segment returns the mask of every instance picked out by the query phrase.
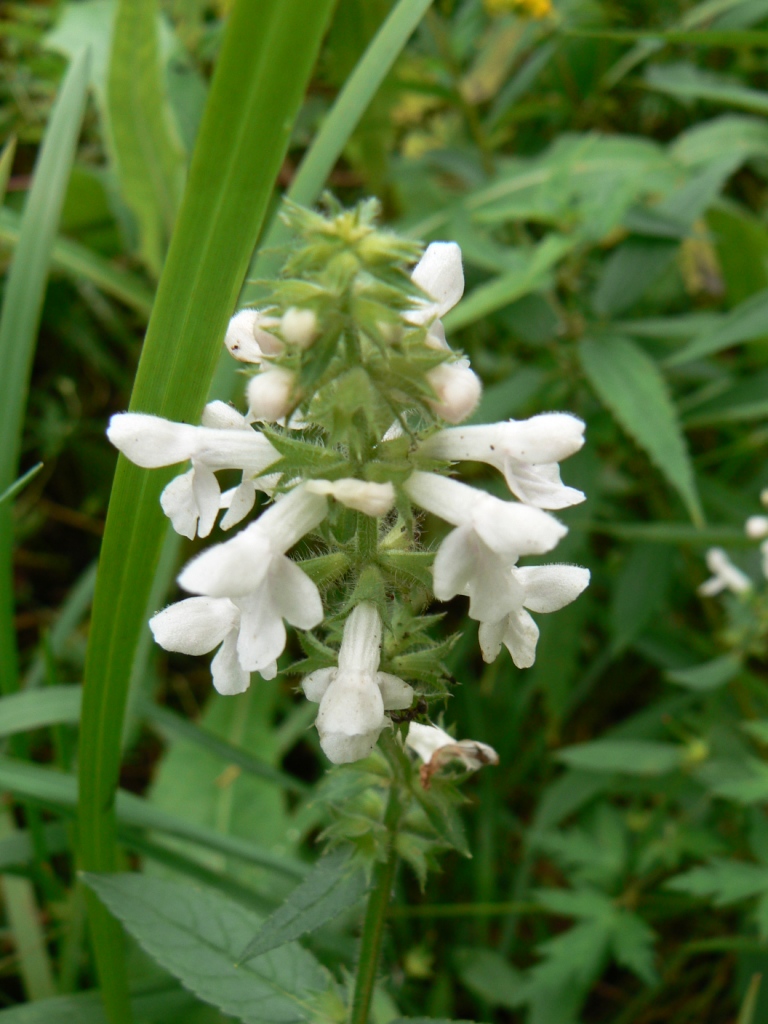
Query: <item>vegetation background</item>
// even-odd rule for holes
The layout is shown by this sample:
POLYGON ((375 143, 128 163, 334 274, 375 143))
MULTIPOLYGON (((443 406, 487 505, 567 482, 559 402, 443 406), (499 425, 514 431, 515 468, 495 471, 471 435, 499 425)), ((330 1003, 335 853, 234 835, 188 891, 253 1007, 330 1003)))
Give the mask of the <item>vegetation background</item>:
MULTIPOLYGON (((742 531, 768 481, 768 8, 767 0, 434 0, 338 0, 279 171, 267 224, 282 190, 311 203, 327 185, 345 204, 376 194, 388 223, 418 240, 455 239, 463 249, 468 292, 445 326, 486 383, 478 423, 563 408, 586 420, 588 444, 563 470, 589 501, 562 515, 571 532, 558 557, 591 567, 594 583, 579 601, 543 622, 536 667, 518 672, 506 656, 485 667, 462 604, 449 609, 448 626, 463 630, 449 666, 458 683, 446 715, 459 733, 494 745, 502 761, 468 783, 465 816, 471 859, 450 852, 424 884, 408 869, 399 873, 374 1021, 423 1016, 535 1024, 762 1024, 768 1016, 768 878, 768 609, 757 552, 742 531), (711 545, 725 545, 755 580, 754 593, 717 600, 697 597, 711 545), (385 59, 380 29, 389 14, 398 17, 385 59), (351 100, 340 91, 361 66, 351 100)), ((0 162, 7 190, 0 212, 1 259, 9 266, 0 329, 1 491, 16 477, 17 422, 21 472, 43 465, 1 505, 6 550, 13 501, 15 611, 20 671, 5 640, 0 708, 0 788, 8 794, 0 820, 0 999, 2 1024, 104 1020, 75 869, 79 708, 95 570, 116 459, 103 433, 110 413, 125 409, 228 16, 227 4, 201 0, 72 0, 0 4, 0 132, 17 141, 0 162), (52 155, 33 171, 45 135, 52 155), (35 286, 45 297, 37 330, 35 286), (25 352, 34 358, 28 397, 25 352), (90 44, 90 67, 77 55, 90 44)), ((237 699, 214 696, 205 664, 157 650, 145 629, 132 656, 116 823, 123 863, 156 877, 190 877, 263 912, 296 883, 289 866, 315 859, 314 840, 329 821, 322 781, 326 768, 310 726, 316 707, 296 697, 290 675, 258 683, 237 699)), ((137 1020, 210 1024, 232 1018, 192 997, 133 945, 127 972, 137 1020)), ((184 549, 172 538, 160 549, 131 549, 152 589, 140 609, 161 607, 184 549)), ((314 935, 309 946, 334 971, 353 959, 359 917, 351 912, 314 935)), ((267 226, 252 280, 274 269, 281 239, 267 226)), ((208 386, 201 376, 154 381, 158 391, 208 386)), ((210 394, 228 399, 238 382, 221 367, 210 394)), ((284 59, 274 75, 302 90, 301 68, 284 59)), ((249 136, 250 127, 224 121, 223 139, 249 136)), ((262 174, 258 151, 241 173, 262 174)))

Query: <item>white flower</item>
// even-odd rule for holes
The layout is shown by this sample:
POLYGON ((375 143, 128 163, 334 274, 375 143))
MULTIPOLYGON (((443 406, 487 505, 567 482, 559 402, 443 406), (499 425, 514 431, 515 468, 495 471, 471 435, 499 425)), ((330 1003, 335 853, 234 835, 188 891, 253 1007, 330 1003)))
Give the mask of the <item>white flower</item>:
POLYGON ((522 605, 521 587, 510 570, 520 555, 544 553, 552 549, 567 532, 566 528, 548 513, 525 504, 506 502, 454 480, 429 473, 414 472, 403 487, 415 503, 457 527, 442 542, 435 559, 433 573, 435 597, 445 601, 460 593, 470 597, 470 617, 482 621, 494 622, 509 611, 522 605))
POLYGON ((322 521, 327 511, 327 500, 299 486, 269 508, 252 524, 231 540, 212 547, 191 561, 180 574, 178 583, 189 592, 211 598, 228 598, 240 612, 236 649, 239 665, 246 672, 257 671, 269 679, 276 671, 276 660, 284 649, 286 638, 284 620, 301 629, 311 629, 323 619, 322 603, 316 585, 285 553, 322 521))
POLYGON ((495 424, 449 428, 434 434, 423 443, 421 450, 430 456, 451 461, 480 461, 492 465, 503 474, 512 493, 525 503, 547 509, 559 509, 579 503, 586 498, 581 491, 561 484, 558 463, 578 451, 583 445, 584 422, 567 413, 549 413, 535 416, 525 421, 512 420, 495 424))
POLYGON ((332 497, 347 507, 375 517, 385 516, 391 509, 395 501, 395 491, 391 481, 383 484, 359 480, 354 478, 344 478, 336 481, 318 480, 308 481, 305 486, 313 493, 332 497))
POLYGON ((471 739, 458 741, 438 727, 411 722, 405 742, 424 762, 420 771, 421 782, 425 789, 429 788, 432 776, 442 767, 452 761, 460 761, 467 771, 476 771, 486 765, 497 765, 499 761, 498 753, 491 746, 471 739))
POLYGON ((747 536, 751 539, 760 539, 768 537, 768 517, 761 515, 755 515, 748 518, 745 523, 745 531, 747 536))
POLYGON ((432 301, 421 302, 417 308, 407 312, 404 316, 407 322, 416 325, 423 325, 439 319, 459 302, 464 292, 464 280, 460 247, 454 242, 433 242, 426 249, 421 259, 412 272, 411 279, 432 301))
POLYGON ((368 756, 372 751, 382 730, 391 724, 385 711, 408 708, 413 700, 413 689, 398 677, 379 671, 381 635, 381 619, 375 606, 367 601, 355 606, 345 624, 338 660, 338 668, 323 669, 310 674, 302 682, 307 699, 320 704, 316 722, 322 748, 329 760, 337 764, 352 762, 368 756))
POLYGON ((255 420, 275 422, 284 418, 291 409, 294 394, 295 374, 283 367, 270 367, 249 380, 247 391, 247 399, 251 415, 255 420))
POLYGON ((283 338, 288 342, 294 344, 303 349, 309 348, 317 336, 318 330, 317 317, 311 309, 302 309, 291 307, 283 315, 280 323, 280 327, 283 338))
MULTIPOLYGON (((252 428, 244 417, 221 401, 206 406, 201 427, 178 423, 147 414, 129 413, 113 415, 106 433, 112 444, 134 463, 144 468, 159 468, 191 459, 192 469, 171 481, 161 494, 161 504, 177 532, 192 539, 197 534, 202 537, 210 534, 220 507, 221 491, 214 472, 224 469, 240 469, 250 491, 250 504, 243 510, 240 519, 252 508, 258 476, 270 465, 279 459, 279 454, 266 438, 252 428)), ((225 528, 239 520, 231 516, 223 521, 225 528)))
POLYGON ((511 655, 514 663, 519 669, 533 666, 539 632, 537 625, 526 609, 540 613, 557 611, 573 601, 583 592, 590 580, 590 570, 578 566, 561 564, 543 566, 516 568, 510 570, 520 593, 520 604, 497 621, 485 621, 480 623, 479 638, 484 660, 489 663, 495 661, 504 643, 511 655))
POLYGON ((720 548, 710 548, 706 554, 706 564, 713 576, 698 587, 698 593, 704 596, 714 596, 725 590, 729 590, 734 593, 742 593, 752 589, 752 582, 749 577, 734 565, 724 550, 720 548))
POLYGON ((241 667, 237 655, 237 641, 240 624, 240 612, 238 607, 228 598, 192 597, 173 604, 151 618, 149 624, 156 642, 165 649, 192 655, 204 654, 221 645, 211 664, 213 683, 218 692, 227 695, 241 693, 249 686, 250 674, 241 667))
POLYGON ((260 363, 265 355, 274 355, 282 350, 282 343, 266 329, 273 328, 279 324, 279 320, 269 316, 263 311, 251 309, 244 309, 235 314, 229 322, 225 337, 225 345, 232 356, 239 361, 255 364, 260 363))

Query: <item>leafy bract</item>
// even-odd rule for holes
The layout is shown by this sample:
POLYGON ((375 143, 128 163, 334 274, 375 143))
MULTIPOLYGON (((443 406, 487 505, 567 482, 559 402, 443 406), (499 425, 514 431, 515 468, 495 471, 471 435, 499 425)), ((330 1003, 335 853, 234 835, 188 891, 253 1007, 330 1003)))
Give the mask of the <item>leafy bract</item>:
POLYGON ((326 1017, 323 1007, 334 996, 330 977, 309 952, 296 945, 286 945, 236 967, 237 956, 261 922, 256 915, 213 891, 139 875, 83 875, 86 882, 141 945, 160 964, 199 997, 247 1024, 291 1024, 296 1021, 320 1021, 326 1017))

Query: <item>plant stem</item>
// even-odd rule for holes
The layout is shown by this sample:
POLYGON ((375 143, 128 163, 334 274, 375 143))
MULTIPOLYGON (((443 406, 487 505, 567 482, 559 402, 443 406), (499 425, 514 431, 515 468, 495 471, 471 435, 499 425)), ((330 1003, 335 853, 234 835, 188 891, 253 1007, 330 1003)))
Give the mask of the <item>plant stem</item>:
POLYGON ((397 790, 399 779, 394 778, 385 817, 388 836, 388 851, 386 860, 375 867, 373 885, 368 900, 362 934, 350 1024, 367 1024, 370 1005, 375 984, 386 917, 397 864, 395 844, 400 814, 400 803, 397 790))

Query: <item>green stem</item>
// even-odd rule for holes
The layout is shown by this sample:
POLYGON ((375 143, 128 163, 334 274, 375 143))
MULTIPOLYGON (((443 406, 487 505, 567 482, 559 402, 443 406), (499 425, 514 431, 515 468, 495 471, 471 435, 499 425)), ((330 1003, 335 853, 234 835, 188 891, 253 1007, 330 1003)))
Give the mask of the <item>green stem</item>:
POLYGON ((362 933, 350 1024, 367 1024, 370 1005, 375 985, 386 918, 398 859, 395 844, 400 815, 400 803, 397 790, 399 780, 394 778, 384 822, 388 832, 388 853, 385 861, 378 864, 374 872, 373 885, 368 900, 362 933))

